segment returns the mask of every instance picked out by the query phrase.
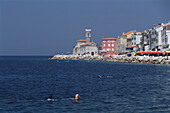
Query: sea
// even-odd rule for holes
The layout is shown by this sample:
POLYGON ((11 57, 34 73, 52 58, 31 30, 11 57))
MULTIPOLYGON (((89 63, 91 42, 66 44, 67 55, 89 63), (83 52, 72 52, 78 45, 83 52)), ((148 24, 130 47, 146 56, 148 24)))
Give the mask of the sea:
POLYGON ((0 59, 0 113, 70 113, 170 113, 170 65, 141 64, 129 63, 122 63, 103 61, 96 61, 74 60, 57 60, 47 59, 51 56, 1 56, 0 59), (50 95, 52 95, 54 100, 50 101, 47 100, 50 95), (75 100, 74 98, 76 94, 80 95, 79 99, 75 100), (101 78, 97 77, 101 74, 101 78))

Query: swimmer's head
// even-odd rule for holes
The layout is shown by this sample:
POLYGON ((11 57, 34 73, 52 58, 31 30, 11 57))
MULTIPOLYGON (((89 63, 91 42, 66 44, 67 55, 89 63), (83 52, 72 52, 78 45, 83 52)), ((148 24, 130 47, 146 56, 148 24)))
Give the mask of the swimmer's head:
POLYGON ((52 96, 51 94, 47 100, 50 101, 54 100, 52 98, 52 96))
POLYGON ((50 94, 49 99, 52 99, 52 95, 51 96, 50 94))
POLYGON ((76 93, 75 98, 77 101, 80 96, 79 95, 79 94, 77 94, 76 93))
POLYGON ((99 78, 102 78, 101 75, 98 75, 99 78))

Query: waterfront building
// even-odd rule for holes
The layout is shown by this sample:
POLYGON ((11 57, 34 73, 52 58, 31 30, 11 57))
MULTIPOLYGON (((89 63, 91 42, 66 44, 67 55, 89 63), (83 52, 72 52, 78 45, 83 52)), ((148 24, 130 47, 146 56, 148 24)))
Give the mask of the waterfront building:
POLYGON ((157 44, 156 36, 157 34, 155 28, 156 25, 154 23, 153 27, 154 26, 150 32, 151 40, 150 50, 153 51, 157 51, 157 46, 156 48, 157 44))
POLYGON ((103 36, 102 41, 102 48, 101 53, 102 57, 104 55, 108 55, 108 56, 117 54, 115 53, 116 49, 116 40, 118 39, 114 38, 104 38, 103 36))
POLYGON ((150 41, 148 40, 150 40, 148 36, 148 32, 145 30, 142 34, 142 38, 141 43, 142 41, 140 48, 141 46, 140 50, 145 51, 149 51, 149 47, 150 43, 149 44, 150 41))
POLYGON ((124 35, 124 32, 122 36, 121 34, 121 51, 123 52, 127 52, 126 49, 126 47, 128 47, 132 46, 132 37, 131 37, 133 33, 134 32, 136 31, 130 31, 126 33, 124 35))
POLYGON ((98 54, 98 46, 95 42, 91 41, 91 29, 87 29, 85 30, 86 32, 86 40, 83 39, 77 40, 76 46, 73 48, 73 55, 84 56, 97 56, 98 54))
POLYGON ((162 32, 161 32, 163 29, 163 24, 161 22, 158 27, 155 28, 156 32, 156 42, 158 51, 161 51, 163 46, 162 44, 162 40, 161 35, 162 37, 162 32))
POLYGON ((131 48, 132 46, 134 51, 139 51, 139 47, 141 42, 142 35, 141 32, 134 32, 131 37, 132 37, 132 45, 131 48))
POLYGON ((121 54, 121 37, 118 36, 117 40, 116 41, 116 49, 115 53, 119 54, 120 52, 121 54))
POLYGON ((154 26, 151 31, 150 29, 149 32, 148 36, 150 36, 151 40, 150 46, 150 50, 155 51, 161 51, 168 50, 170 49, 169 44, 170 46, 170 29, 169 31, 170 22, 164 24, 163 23, 159 23, 157 27, 156 27, 155 23, 154 26))
POLYGON ((124 36, 124 31, 122 35, 121 34, 120 43, 120 48, 122 53, 126 51, 127 38, 125 34, 124 36))
POLYGON ((125 34, 123 34, 127 36, 127 43, 126 47, 128 47, 132 46, 132 34, 137 31, 129 31, 129 32, 125 34))
POLYGON ((142 35, 141 32, 134 32, 132 35, 132 46, 136 46, 140 44, 142 35))
MULTIPOLYGON (((170 45, 169 47, 170 43, 170 22, 166 23, 159 23, 157 27, 155 24, 154 24, 152 29, 148 29, 148 31, 145 30, 142 34, 142 36, 140 46, 140 51, 163 51, 170 50, 170 45)), ((133 41, 132 39, 132 46, 134 42, 133 41)))
POLYGON ((148 29, 147 33, 148 37, 147 35, 149 43, 149 51, 153 50, 151 48, 153 41, 152 43, 152 39, 151 35, 152 37, 151 31, 152 33, 152 29, 148 29))
POLYGON ((162 39, 163 49, 168 50, 170 50, 170 20, 168 23, 164 24, 163 29, 161 32, 162 36, 161 35, 162 39))

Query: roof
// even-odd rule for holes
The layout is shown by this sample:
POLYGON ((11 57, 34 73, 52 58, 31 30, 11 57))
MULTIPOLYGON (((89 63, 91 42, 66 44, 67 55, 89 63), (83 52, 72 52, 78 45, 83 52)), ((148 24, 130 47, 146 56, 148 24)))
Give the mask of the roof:
POLYGON ((79 40, 76 41, 78 42, 85 42, 87 40, 81 39, 79 40))
POLYGON ((79 46, 85 46, 91 44, 93 42, 90 42, 82 44, 79 46))
POLYGON ((136 32, 136 34, 141 34, 141 32, 136 32))
POLYGON ((130 31, 120 36, 125 36, 130 34, 136 31, 130 31))
POLYGON ((102 40, 116 40, 116 38, 102 38, 102 40))
POLYGON ((121 39, 121 37, 119 37, 115 40, 117 40, 121 39))

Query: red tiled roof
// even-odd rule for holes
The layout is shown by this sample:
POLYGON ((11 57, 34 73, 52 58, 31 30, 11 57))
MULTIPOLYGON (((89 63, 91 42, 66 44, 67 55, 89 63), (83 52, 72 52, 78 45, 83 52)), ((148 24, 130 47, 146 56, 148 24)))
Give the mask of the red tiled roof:
POLYGON ((130 31, 120 36, 125 36, 130 34, 136 31, 130 31))
POLYGON ((117 40, 121 39, 121 37, 119 37, 115 40, 117 40))
POLYGON ((93 42, 90 42, 82 44, 79 46, 85 46, 91 44, 93 42))
POLYGON ((79 40, 76 41, 78 42, 85 42, 87 40, 81 39, 79 40))
POLYGON ((141 34, 141 32, 136 32, 136 34, 141 34))

